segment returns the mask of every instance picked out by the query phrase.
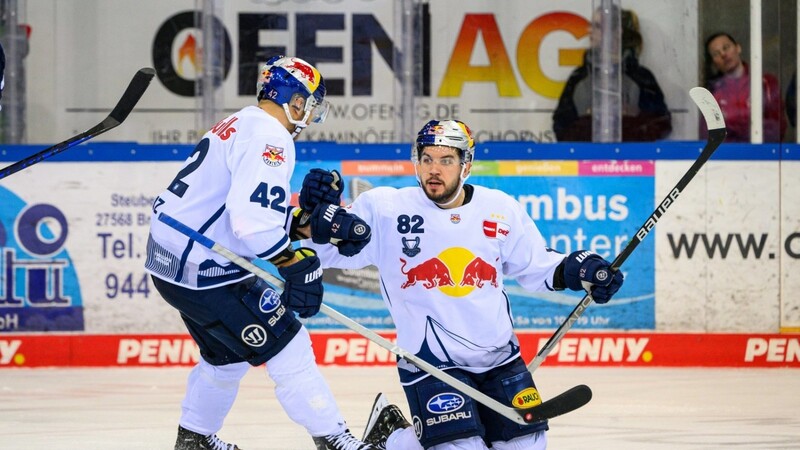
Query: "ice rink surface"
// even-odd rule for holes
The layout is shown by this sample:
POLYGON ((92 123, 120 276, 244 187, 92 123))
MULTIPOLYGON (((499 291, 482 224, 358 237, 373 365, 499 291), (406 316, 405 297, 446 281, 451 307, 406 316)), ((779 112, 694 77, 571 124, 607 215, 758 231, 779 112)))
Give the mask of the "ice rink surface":
MULTIPOLYGON (((534 374, 540 391, 545 400, 576 384, 588 384, 595 392, 591 402, 579 410, 550 421, 549 449, 778 449, 800 449, 800 371, 788 369, 549 368, 546 364, 534 374)), ((0 449, 172 449, 188 368, 113 368, 105 369, 0 369, 0 449)), ((303 429, 289 421, 274 398, 272 383, 261 368, 252 368, 243 381, 238 398, 219 436, 247 450, 266 449, 294 450, 313 449, 312 441, 303 429)), ((383 391, 406 412, 408 410, 394 369, 385 367, 322 367, 353 433, 360 437, 376 392, 383 391)))

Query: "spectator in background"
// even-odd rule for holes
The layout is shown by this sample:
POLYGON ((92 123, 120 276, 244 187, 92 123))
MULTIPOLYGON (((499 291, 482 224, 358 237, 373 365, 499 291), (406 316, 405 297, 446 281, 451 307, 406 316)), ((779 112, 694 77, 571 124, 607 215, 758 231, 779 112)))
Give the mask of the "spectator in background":
MULTIPOLYGON (((621 14, 622 38, 622 141, 653 141, 665 138, 672 130, 671 115, 665 102, 663 93, 651 71, 639 64, 638 58, 643 44, 636 15, 633 11, 622 9, 621 14)), ((558 141, 592 141, 592 61, 595 50, 599 45, 599 35, 593 32, 591 36, 591 48, 586 51, 583 65, 575 69, 568 79, 553 116, 553 128, 558 141)))
MULTIPOLYGON (((728 131, 726 142, 750 142, 750 74, 748 65, 741 58, 741 47, 732 36, 723 31, 710 35, 705 44, 706 54, 706 86, 718 102, 723 113, 728 131)), ((763 142, 780 142, 786 128, 786 120, 783 114, 780 89, 777 77, 764 71, 762 84, 763 88, 763 142)))

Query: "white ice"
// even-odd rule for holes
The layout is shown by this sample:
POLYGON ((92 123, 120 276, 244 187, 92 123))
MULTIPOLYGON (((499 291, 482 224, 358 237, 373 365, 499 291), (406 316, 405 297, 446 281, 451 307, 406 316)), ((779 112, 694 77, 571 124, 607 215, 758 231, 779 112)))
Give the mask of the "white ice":
MULTIPOLYGON (((545 365, 534 373, 541 394, 545 399, 578 384, 588 384, 595 393, 591 402, 579 410, 550 421, 549 449, 796 449, 800 448, 800 370, 788 369, 549 368, 545 365)), ((0 369, 0 449, 172 449, 188 368, 109 368, 101 369, 0 369)), ((313 450, 313 443, 304 430, 288 420, 274 397, 273 386, 261 368, 253 368, 243 380, 239 396, 219 435, 245 449, 313 450)), ((382 390, 407 413, 407 407, 393 367, 322 367, 353 433, 360 437, 375 394, 382 390)))

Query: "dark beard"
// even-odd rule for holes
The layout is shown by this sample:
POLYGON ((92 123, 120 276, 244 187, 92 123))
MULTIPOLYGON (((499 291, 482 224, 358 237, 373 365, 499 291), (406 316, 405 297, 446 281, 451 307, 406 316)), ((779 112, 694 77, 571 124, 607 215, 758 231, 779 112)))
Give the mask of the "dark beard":
POLYGON ((427 197, 432 201, 436 203, 444 203, 450 201, 455 196, 458 191, 460 184, 460 179, 451 187, 446 189, 442 194, 434 196, 428 190, 427 185, 423 185, 423 190, 427 197))

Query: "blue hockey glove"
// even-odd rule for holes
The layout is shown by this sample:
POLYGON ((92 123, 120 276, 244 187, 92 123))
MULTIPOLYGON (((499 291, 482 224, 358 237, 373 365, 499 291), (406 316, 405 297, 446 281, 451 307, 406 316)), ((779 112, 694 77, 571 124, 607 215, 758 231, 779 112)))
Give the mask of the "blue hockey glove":
POLYGON ((322 169, 314 168, 305 176, 299 196, 299 203, 301 208, 305 211, 313 211, 317 205, 323 203, 339 205, 341 202, 341 196, 343 192, 343 181, 338 171, 334 170, 330 172, 322 169))
POLYGON ((347 213, 345 209, 334 204, 328 204, 320 203, 314 210, 311 216, 310 223, 311 233, 313 242, 320 244, 330 243, 336 245, 340 254, 347 256, 352 256, 360 252, 369 242, 371 238, 371 227, 355 214, 347 213))
POLYGON ((323 293, 322 272, 319 259, 313 250, 306 248, 300 248, 294 252, 300 261, 286 267, 278 267, 278 271, 285 281, 284 289, 281 295, 281 301, 291 309, 299 314, 300 318, 308 318, 318 313, 321 306, 323 293))
POLYGON ((564 281, 568 288, 575 291, 584 290, 590 294, 596 303, 601 304, 607 303, 623 284, 624 278, 620 271, 613 272, 610 268, 610 263, 598 255, 589 251, 582 250, 571 253, 566 259, 564 269, 564 281))

